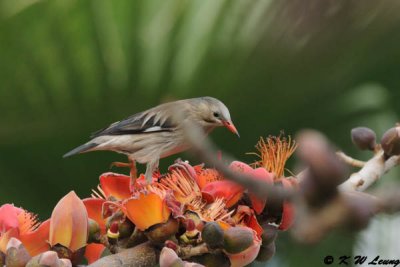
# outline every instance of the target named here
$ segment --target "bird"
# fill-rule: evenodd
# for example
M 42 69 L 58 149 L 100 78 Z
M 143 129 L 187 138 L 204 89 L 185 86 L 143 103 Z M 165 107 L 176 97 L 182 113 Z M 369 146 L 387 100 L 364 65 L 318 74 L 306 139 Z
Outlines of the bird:
M 129 164 L 116 162 L 112 165 L 121 166 L 131 166 L 131 173 L 132 183 L 134 183 L 136 178 L 136 162 L 142 164 L 146 164 L 145 176 L 147 183 L 151 183 L 154 171 L 158 169 L 159 160 L 168 156 L 182 152 L 190 148 L 190 144 L 186 141 L 184 127 L 185 124 L 199 127 L 206 137 L 214 128 L 223 126 L 239 137 L 239 133 L 232 121 L 228 108 L 219 100 L 213 97 L 205 96 L 168 102 L 130 116 L 127 118 L 113 123 L 107 127 L 95 132 L 90 136 L 91 140 L 86 143 L 71 150 L 63 156 L 65 158 L 77 154 L 101 150 L 112 151 L 127 155 L 130 163 Z

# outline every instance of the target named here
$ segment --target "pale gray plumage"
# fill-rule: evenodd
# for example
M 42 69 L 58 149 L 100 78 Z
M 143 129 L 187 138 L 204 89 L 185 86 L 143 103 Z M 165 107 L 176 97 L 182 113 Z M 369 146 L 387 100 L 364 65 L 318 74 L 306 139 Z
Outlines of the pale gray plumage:
M 187 122 L 199 127 L 207 134 L 212 131 L 215 127 L 224 126 L 233 132 L 238 134 L 231 120 L 229 111 L 225 105 L 217 99 L 210 97 L 201 97 L 166 103 L 133 115 L 121 121 L 114 123 L 107 127 L 95 133 L 91 136 L 92 140 L 72 150 L 63 156 L 66 157 L 79 153 L 101 150 L 109 150 L 128 155 L 129 159 L 143 164 L 147 163 L 146 174 L 146 179 L 151 180 L 152 173 L 158 167 L 159 159 L 188 149 L 189 145 L 186 143 L 183 130 L 182 125 Z

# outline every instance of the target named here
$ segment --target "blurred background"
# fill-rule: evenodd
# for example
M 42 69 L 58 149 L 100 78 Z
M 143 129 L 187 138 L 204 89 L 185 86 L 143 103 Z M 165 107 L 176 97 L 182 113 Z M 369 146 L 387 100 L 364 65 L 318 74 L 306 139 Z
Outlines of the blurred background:
M 41 219 L 47 219 L 57 201 L 71 189 L 83 198 L 90 195 L 90 189 L 97 186 L 99 174 L 108 171 L 111 161 L 124 161 L 126 157 L 110 152 L 97 152 L 62 159 L 63 154 L 88 140 L 90 133 L 132 114 L 168 100 L 209 95 L 221 99 L 228 107 L 241 136 L 240 140 L 222 128 L 214 132 L 211 137 L 221 149 L 245 162 L 253 162 L 255 158 L 245 153 L 253 151 L 258 138 L 283 131 L 292 135 L 302 128 L 313 128 L 323 132 L 339 147 L 346 152 L 364 159 L 370 155 L 357 152 L 351 144 L 349 132 L 352 127 L 363 125 L 375 129 L 379 136 L 397 121 L 400 113 L 400 15 L 400 2 L 396 0 L 253 0 L 167 0 L 126 1 L 86 0 L 0 0 L 0 204 L 12 202 L 38 214 Z M 400 235 L 391 216 L 377 219 L 369 229 L 360 236 L 340 232 L 334 233 L 322 243 L 312 247 L 299 245 L 286 233 L 280 234 L 276 257 L 267 266 L 323 266 L 323 257 L 369 253 L 373 255 L 390 251 L 388 238 Z M 161 171 L 165 169 L 176 157 L 162 160 Z M 398 177 L 399 171 L 392 173 L 385 181 Z M 386 229 L 386 237 L 382 235 L 382 229 Z

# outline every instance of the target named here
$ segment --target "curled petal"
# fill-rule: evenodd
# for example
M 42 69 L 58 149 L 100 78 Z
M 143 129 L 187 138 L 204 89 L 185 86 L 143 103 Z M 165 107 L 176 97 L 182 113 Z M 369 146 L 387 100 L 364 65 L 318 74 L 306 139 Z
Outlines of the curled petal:
M 123 210 L 127 217 L 135 224 L 137 228 L 143 231 L 153 225 L 160 223 L 165 223 L 168 219 L 171 213 L 167 205 L 165 200 L 161 198 L 158 194 L 152 193 L 146 194 L 140 193 L 137 199 L 130 199 L 126 201 L 123 205 L 124 209 Z
M 247 164 L 239 161 L 233 161 L 229 166 L 230 169 L 235 172 L 251 174 L 253 172 L 253 168 Z
M 282 216 L 281 221 L 278 228 L 278 229 L 284 231 L 290 228 L 294 222 L 295 212 L 293 205 L 293 204 L 287 201 L 283 201 Z M 292 181 L 290 181 L 294 179 L 290 179 L 282 178 L 279 181 L 281 182 L 283 187 L 286 188 L 290 189 L 294 186 Z
M 10 204 L 5 204 L 0 207 L 0 233 L 3 232 L 7 232 L 9 229 L 14 228 L 18 228 L 19 226 L 18 216 L 23 210 L 23 209 L 15 207 L 14 205 Z
M 181 172 L 192 179 L 196 179 L 197 175 L 197 171 L 196 171 L 195 167 L 192 166 L 187 162 L 179 159 L 167 169 L 171 172 L 177 171 L 175 172 Z
M 254 213 L 254 211 L 247 206 L 241 205 L 239 205 L 237 209 L 236 213 L 233 217 L 233 218 L 236 222 L 236 223 L 244 225 L 252 229 L 256 232 L 258 237 L 260 238 L 264 230 L 258 222 L 258 221 Z
M 252 178 L 264 182 L 268 184 L 273 184 L 274 178 L 274 174 L 269 172 L 264 168 L 260 167 L 253 170 L 254 171 L 250 174 Z M 266 204 L 267 198 L 265 197 L 263 198 L 256 195 L 250 192 L 249 195 L 250 200 L 253 208 L 257 214 L 260 214 L 264 209 Z
M 204 199 L 209 203 L 214 202 L 218 198 L 224 199 L 226 203 L 226 207 L 229 208 L 236 204 L 240 200 L 242 196 L 244 191 L 243 187 L 231 181 L 227 180 L 223 180 L 221 181 L 217 181 L 209 183 L 202 189 L 202 194 Z
M 213 169 L 202 169 L 198 174 L 196 178 L 196 181 L 200 189 L 202 189 L 209 183 L 221 180 L 223 180 L 223 178 L 217 170 Z
M 60 244 L 68 248 L 73 252 L 85 246 L 88 236 L 88 215 L 85 206 L 80 198 L 76 195 L 74 191 L 71 191 L 58 202 L 52 213 L 50 221 L 50 231 L 49 242 L 51 246 L 58 244 Z
M 109 172 L 105 173 L 100 176 L 100 184 L 103 191 L 106 197 L 108 198 L 111 196 L 119 200 L 130 198 L 132 194 L 130 187 L 131 179 L 130 177 L 125 175 Z
M 100 228 L 102 234 L 105 234 L 106 230 L 106 221 L 103 217 L 102 213 L 103 209 L 103 205 L 106 201 L 104 199 L 94 198 L 87 198 L 82 200 L 86 208 L 88 215 L 89 218 L 97 222 Z
M 85 249 L 85 258 L 87 259 L 88 263 L 89 264 L 90 264 L 100 259 L 103 253 L 106 248 L 103 244 L 91 243 L 92 244 L 88 244 Z
M 227 254 L 229 258 L 231 263 L 231 267 L 240 267 L 245 266 L 249 264 L 255 260 L 259 252 L 261 244 L 261 239 L 259 239 L 255 231 L 254 233 L 253 244 L 245 250 L 239 253 L 234 254 L 226 253 Z
M 31 256 L 33 257 L 39 254 L 48 250 L 49 250 L 49 246 L 48 242 L 49 238 L 50 222 L 50 220 L 47 220 L 41 224 L 40 225 L 36 230 L 26 233 L 21 233 L 19 238 Z

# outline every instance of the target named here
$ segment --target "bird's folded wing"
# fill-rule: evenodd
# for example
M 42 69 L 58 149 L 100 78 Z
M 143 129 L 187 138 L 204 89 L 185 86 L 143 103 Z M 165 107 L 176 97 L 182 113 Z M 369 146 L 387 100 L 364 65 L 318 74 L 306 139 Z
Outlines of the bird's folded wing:
M 169 131 L 173 130 L 176 126 L 171 120 L 166 113 L 159 110 L 149 110 L 149 111 L 138 113 L 133 115 L 126 119 L 112 124 L 106 128 L 100 130 L 92 134 L 91 137 L 92 138 L 104 135 L 119 135 L 130 134 L 149 133 L 156 132 Z

